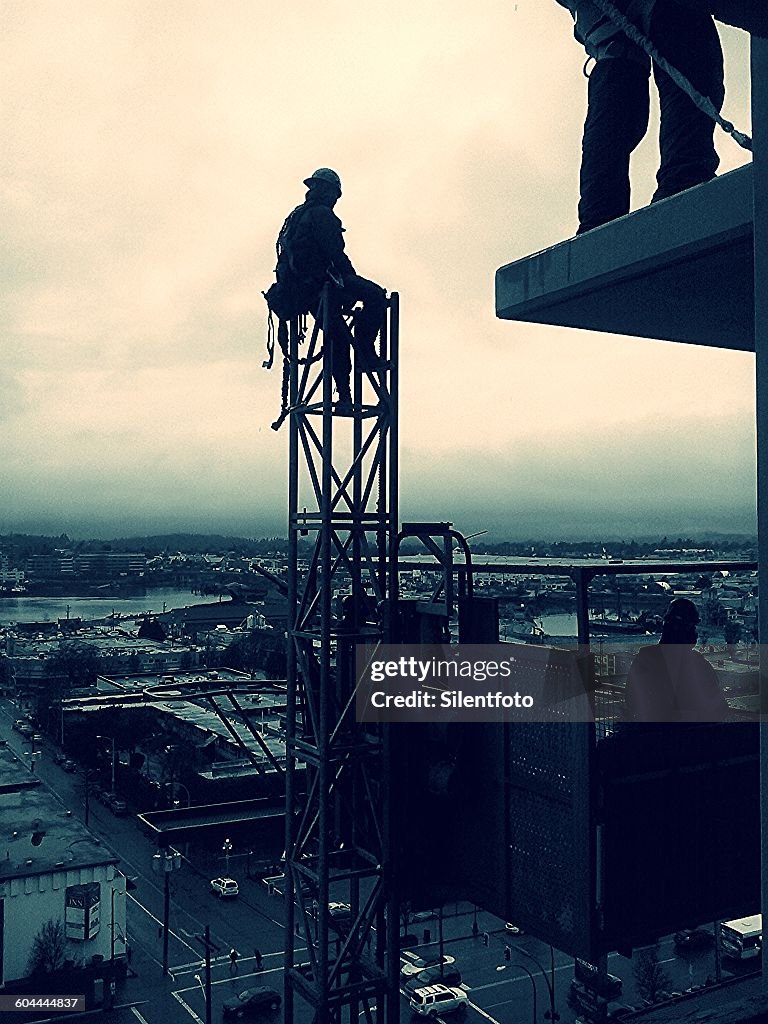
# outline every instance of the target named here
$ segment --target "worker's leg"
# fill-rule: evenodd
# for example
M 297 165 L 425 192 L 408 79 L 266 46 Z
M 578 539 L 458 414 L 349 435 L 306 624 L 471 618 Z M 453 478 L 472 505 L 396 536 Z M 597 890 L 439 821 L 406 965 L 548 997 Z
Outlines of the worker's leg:
M 580 177 L 579 234 L 629 212 L 630 194 L 629 171 L 630 155 L 644 136 L 648 123 L 649 101 L 649 66 L 628 58 L 614 57 L 598 60 L 590 74 L 588 90 L 588 111 L 584 126 Z
M 351 334 L 342 315 L 342 293 L 340 289 L 334 288 L 329 290 L 328 296 L 329 306 L 327 314 L 327 330 L 324 342 L 325 346 L 330 346 L 332 354 L 332 375 L 340 401 L 347 402 L 351 401 L 350 381 L 351 371 L 350 346 Z M 317 309 L 316 316 L 322 316 L 322 309 Z
M 661 117 L 660 132 L 660 164 L 654 201 L 670 196 L 714 177 L 719 163 L 714 144 L 714 121 L 696 106 L 687 94 L 663 71 L 654 62 L 654 76 L 659 92 Z M 651 25 L 652 41 L 670 64 L 684 75 L 698 91 L 711 100 L 717 111 L 721 108 L 724 97 L 723 72 L 723 58 L 718 32 L 710 15 L 681 5 L 674 0 L 657 0 Z
M 702 5 L 702 0 L 680 0 L 686 7 L 701 10 L 702 6 L 718 20 L 730 25 L 743 29 L 751 33 L 764 37 L 768 36 L 768 5 L 758 0 L 706 0 Z
M 336 385 L 339 401 L 351 401 L 350 381 L 351 371 L 350 342 L 350 332 L 341 314 L 340 308 L 332 316 L 331 329 L 332 333 L 333 359 L 333 378 Z
M 350 306 L 357 302 L 362 302 L 362 308 L 355 313 L 354 327 L 355 351 L 364 364 L 370 363 L 376 359 L 374 343 L 383 323 L 386 304 L 386 291 L 376 283 L 357 275 L 345 276 L 344 286 L 340 293 L 344 304 Z

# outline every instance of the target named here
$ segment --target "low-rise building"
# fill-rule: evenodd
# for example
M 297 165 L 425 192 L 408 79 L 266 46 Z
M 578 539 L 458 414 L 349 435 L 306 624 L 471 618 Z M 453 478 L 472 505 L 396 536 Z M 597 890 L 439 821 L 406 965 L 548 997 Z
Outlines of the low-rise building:
M 45 928 L 51 923 L 64 941 L 59 950 L 60 965 L 82 966 L 126 957 L 126 880 L 118 866 L 118 858 L 50 794 L 8 748 L 0 746 L 0 982 L 4 986 L 30 975 L 36 939 L 39 946 Z

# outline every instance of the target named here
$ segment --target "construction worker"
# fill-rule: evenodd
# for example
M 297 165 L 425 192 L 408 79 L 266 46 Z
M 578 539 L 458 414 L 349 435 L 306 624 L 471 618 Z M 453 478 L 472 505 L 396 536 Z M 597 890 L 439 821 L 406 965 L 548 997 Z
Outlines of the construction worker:
M 647 131 L 649 111 L 649 80 L 651 65 L 660 100 L 660 162 L 653 202 L 714 178 L 719 162 L 713 141 L 714 122 L 654 60 L 616 24 L 615 15 L 624 15 L 684 78 L 720 112 L 724 97 L 722 48 L 712 16 L 758 34 L 765 34 L 768 14 L 754 10 L 742 0 L 608 0 L 556 0 L 570 10 L 575 21 L 574 33 L 595 63 L 589 75 L 588 110 L 583 131 L 578 230 L 579 234 L 629 212 L 630 199 L 629 166 L 631 154 Z
M 316 314 L 322 288 L 330 283 L 330 327 L 333 356 L 333 376 L 338 395 L 335 412 L 348 415 L 352 410 L 350 383 L 351 365 L 349 333 L 341 314 L 361 301 L 362 307 L 354 315 L 354 347 L 364 370 L 383 366 L 375 351 L 375 340 L 383 321 L 387 293 L 381 286 L 357 274 L 345 250 L 342 222 L 332 210 L 342 193 L 339 175 L 331 168 L 319 168 L 303 182 L 308 188 L 304 202 L 291 213 L 284 223 L 278 242 L 278 278 L 292 272 L 306 300 L 307 307 Z

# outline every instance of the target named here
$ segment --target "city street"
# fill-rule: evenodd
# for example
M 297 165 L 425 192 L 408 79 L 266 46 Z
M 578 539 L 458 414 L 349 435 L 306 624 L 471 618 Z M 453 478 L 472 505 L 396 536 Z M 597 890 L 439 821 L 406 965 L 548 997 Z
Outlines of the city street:
M 229 870 L 241 885 L 238 898 L 220 901 L 210 892 L 209 879 L 225 871 L 224 854 L 209 862 L 193 853 L 170 878 L 169 976 L 162 972 L 163 878 L 151 871 L 155 846 L 140 830 L 134 814 L 116 818 L 108 808 L 92 798 L 89 803 L 89 828 L 120 857 L 122 870 L 135 885 L 127 895 L 127 938 L 131 952 L 129 977 L 118 991 L 115 1007 L 105 1018 L 118 1024 L 185 1024 L 190 1019 L 205 1024 L 203 932 L 207 924 L 215 949 L 212 955 L 212 1021 L 220 1021 L 223 1001 L 253 985 L 268 985 L 283 994 L 282 896 L 269 893 L 263 882 L 247 878 L 245 854 L 232 853 Z M 509 934 L 500 920 L 482 911 L 477 914 L 478 934 L 473 936 L 473 911 L 467 904 L 447 904 L 443 916 L 444 952 L 454 957 L 469 990 L 467 1020 L 505 1024 L 532 1021 L 535 982 L 538 1020 L 549 1007 L 550 947 L 529 936 Z M 45 740 L 33 770 L 72 813 L 85 820 L 84 780 L 81 772 L 68 773 L 53 763 L 55 748 Z M 659 958 L 670 979 L 670 989 L 680 991 L 703 982 L 715 971 L 711 952 L 684 957 L 676 955 L 670 938 L 660 944 Z M 573 959 L 556 951 L 554 957 L 554 1005 L 564 1024 L 572 1024 L 578 1014 L 567 1002 L 573 971 Z M 0 739 L 29 764 L 30 743 L 11 728 L 19 710 L 9 701 L 0 701 Z M 609 971 L 623 978 L 623 994 L 613 1005 L 640 1005 L 630 961 L 614 953 L 609 959 Z M 438 920 L 433 916 L 410 926 L 425 942 L 418 950 L 437 949 Z M 403 1024 L 412 1020 L 407 1001 L 402 997 L 400 1019 Z M 263 1011 L 263 1019 L 282 1022 L 282 1011 Z M 308 1009 L 299 1001 L 298 1022 L 310 1021 Z M 229 950 L 234 947 L 240 953 L 235 971 L 230 964 Z M 257 972 L 253 953 L 257 947 L 263 956 L 263 968 Z M 125 936 L 116 935 L 116 954 L 123 954 Z M 482 933 L 489 935 L 487 947 Z M 507 960 L 505 947 L 512 949 Z

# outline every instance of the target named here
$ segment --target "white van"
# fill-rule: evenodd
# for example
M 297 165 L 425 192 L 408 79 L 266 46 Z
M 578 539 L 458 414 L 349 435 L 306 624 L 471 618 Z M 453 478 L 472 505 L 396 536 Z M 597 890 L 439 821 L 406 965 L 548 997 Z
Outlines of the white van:
M 417 1014 L 423 1016 L 435 1016 L 440 1013 L 454 1010 L 464 1006 L 468 998 L 466 993 L 462 988 L 450 987 L 440 984 L 434 984 L 417 989 L 412 993 L 409 1003 L 410 1008 Z

